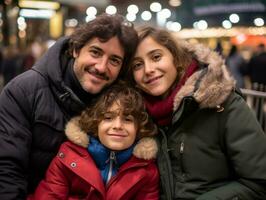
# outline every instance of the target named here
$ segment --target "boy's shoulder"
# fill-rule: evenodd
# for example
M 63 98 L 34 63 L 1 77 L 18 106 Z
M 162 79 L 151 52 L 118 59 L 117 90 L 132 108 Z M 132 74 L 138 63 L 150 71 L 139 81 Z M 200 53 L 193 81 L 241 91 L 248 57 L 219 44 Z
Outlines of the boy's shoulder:
M 63 143 L 62 144 L 59 149 L 58 154 L 59 158 L 61 154 L 61 158 L 62 157 L 73 155 L 78 156 L 76 155 L 80 156 L 85 157 L 83 156 L 88 156 L 88 152 L 87 149 L 78 145 L 77 145 L 70 141 L 67 141 Z

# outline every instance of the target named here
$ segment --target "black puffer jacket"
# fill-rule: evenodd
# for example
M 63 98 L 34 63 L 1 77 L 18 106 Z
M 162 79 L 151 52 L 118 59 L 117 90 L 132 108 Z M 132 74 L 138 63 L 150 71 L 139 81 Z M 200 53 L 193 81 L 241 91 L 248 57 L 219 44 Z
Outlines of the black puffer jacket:
M 79 113 L 85 106 L 73 92 L 62 82 L 63 73 L 66 67 L 62 60 L 66 60 L 63 53 L 67 48 L 68 38 L 62 38 L 56 44 L 52 46 L 40 61 L 30 70 L 20 75 L 11 81 L 3 90 L 0 96 L 0 196 L 0 200 L 25 199 L 27 194 L 33 191 L 39 181 L 43 176 L 51 160 L 57 152 L 60 145 L 65 139 L 64 130 L 65 124 L 69 118 Z

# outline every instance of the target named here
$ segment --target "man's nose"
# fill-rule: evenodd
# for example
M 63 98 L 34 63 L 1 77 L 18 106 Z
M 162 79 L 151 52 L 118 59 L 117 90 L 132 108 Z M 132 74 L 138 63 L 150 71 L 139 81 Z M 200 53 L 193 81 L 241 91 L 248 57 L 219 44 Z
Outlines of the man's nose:
M 104 73 L 106 71 L 108 63 L 108 58 L 103 57 L 103 58 L 99 60 L 97 64 L 96 63 L 95 67 L 98 71 L 100 73 Z

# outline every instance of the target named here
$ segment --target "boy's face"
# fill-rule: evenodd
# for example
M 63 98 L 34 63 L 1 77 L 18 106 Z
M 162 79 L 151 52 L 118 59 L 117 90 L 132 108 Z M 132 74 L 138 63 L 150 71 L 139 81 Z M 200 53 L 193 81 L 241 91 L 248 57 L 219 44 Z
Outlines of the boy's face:
M 136 128 L 134 116 L 130 115 L 125 115 L 122 110 L 120 105 L 119 102 L 114 102 L 107 111 L 104 115 L 103 120 L 99 123 L 98 128 L 98 136 L 100 141 L 103 145 L 111 150 L 120 151 L 120 150 L 124 150 L 130 147 L 134 142 L 136 138 L 137 126 Z
M 73 67 L 75 74 L 81 85 L 83 89 L 87 92 L 92 94 L 96 94 L 100 92 L 103 88 L 115 81 L 121 69 L 123 63 L 124 55 L 124 50 L 116 36 L 111 38 L 107 42 L 102 42 L 96 37 L 90 40 L 85 46 L 81 48 L 79 52 L 73 51 L 73 57 L 75 58 L 74 67 Z

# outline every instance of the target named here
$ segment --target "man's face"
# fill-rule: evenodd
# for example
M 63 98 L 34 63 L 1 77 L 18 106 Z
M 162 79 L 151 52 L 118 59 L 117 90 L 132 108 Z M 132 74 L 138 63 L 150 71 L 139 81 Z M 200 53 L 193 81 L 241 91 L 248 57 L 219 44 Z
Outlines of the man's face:
M 96 94 L 100 92 L 103 88 L 112 83 L 117 77 L 121 69 L 123 63 L 124 55 L 124 50 L 119 41 L 117 37 L 113 37 L 106 42 L 102 42 L 96 37 L 90 40 L 85 46 L 81 48 L 79 52 L 74 51 L 73 55 L 75 59 L 74 66 L 74 72 L 82 87 L 85 91 L 92 94 Z

